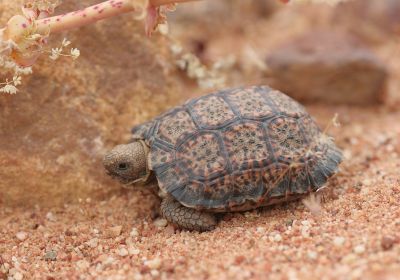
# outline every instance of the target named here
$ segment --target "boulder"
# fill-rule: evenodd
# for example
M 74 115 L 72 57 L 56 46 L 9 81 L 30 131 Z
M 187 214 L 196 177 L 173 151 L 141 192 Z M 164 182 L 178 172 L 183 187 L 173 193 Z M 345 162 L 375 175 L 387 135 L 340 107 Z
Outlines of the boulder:
M 25 77 L 18 93 L 14 95 L 0 94 L 0 205 L 10 206 L 15 205 L 32 206 L 37 204 L 46 206 L 67 203 L 90 197 L 102 198 L 120 189 L 120 185 L 105 174 L 102 164 L 102 155 L 114 145 L 129 140 L 131 127 L 156 115 L 177 103 L 182 91 L 177 76 L 172 73 L 174 63 L 169 55 L 168 45 L 163 37 L 156 34 L 151 38 L 146 37 L 141 23 L 134 20 L 130 14 L 122 16 L 110 19 L 63 34 L 50 37 L 50 47 L 59 47 L 64 36 L 72 42 L 71 47 L 77 47 L 81 52 L 81 56 L 75 61 L 65 57 L 53 62 L 45 54 L 34 66 L 32 75 Z M 11 2 L 0 8 L 0 25 L 4 25 L 11 14 L 9 10 L 16 11 L 19 3 Z M 87 1 L 83 4 L 75 0 L 61 5 L 57 12 L 72 11 L 99 1 Z M 5 80 L 7 76 L 0 72 L 0 79 Z
M 284 43 L 273 50 L 268 55 L 266 61 L 272 80 L 272 86 L 288 94 L 298 100 L 308 102 L 318 102 L 366 105 L 382 102 L 385 94 L 385 87 L 388 74 L 385 65 L 376 57 L 372 51 L 356 39 L 345 33 L 326 30 L 313 30 L 293 39 L 289 39 Z
M 353 0 L 342 3 L 336 7 L 333 15 L 332 20 L 335 25 L 341 25 L 353 34 L 371 43 L 384 43 L 388 40 L 392 40 L 394 36 L 398 36 L 400 29 L 400 1 L 396 0 L 382 0 L 378 1 L 374 0 Z

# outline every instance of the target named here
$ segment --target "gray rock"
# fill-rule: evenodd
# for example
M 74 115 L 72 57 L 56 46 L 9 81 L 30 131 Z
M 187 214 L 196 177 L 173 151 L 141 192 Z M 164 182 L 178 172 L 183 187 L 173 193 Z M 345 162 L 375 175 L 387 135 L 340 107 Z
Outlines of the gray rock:
M 351 1 L 347 1 L 336 7 L 334 13 L 332 20 L 338 25 L 344 25 L 351 33 L 356 35 L 363 39 L 371 42 L 378 43 L 391 38 L 394 36 L 398 35 L 400 23 L 400 0 L 353 0 Z
M 44 256 L 44 259 L 47 261 L 56 261 L 57 257 L 57 252 L 53 250 L 49 250 L 51 251 L 47 251 Z
M 386 68 L 374 54 L 374 53 L 354 38 L 347 34 L 320 30 L 321 31 L 313 31 L 287 42 L 270 53 L 267 58 L 267 64 L 271 71 L 273 86 L 299 100 L 309 102 L 316 102 L 354 104 L 375 104 L 383 101 L 387 76 Z

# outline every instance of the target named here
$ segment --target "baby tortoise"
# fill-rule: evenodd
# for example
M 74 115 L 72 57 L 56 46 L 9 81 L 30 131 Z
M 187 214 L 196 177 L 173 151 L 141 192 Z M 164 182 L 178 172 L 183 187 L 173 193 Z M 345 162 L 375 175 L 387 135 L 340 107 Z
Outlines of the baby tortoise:
M 300 198 L 321 188 L 330 176 L 336 172 L 342 159 L 341 151 L 336 147 L 331 138 L 323 134 L 311 117 L 299 103 L 282 93 L 265 86 L 230 89 L 214 93 L 190 100 L 182 106 L 176 107 L 147 123 L 134 127 L 132 141 L 127 144 L 117 146 L 104 156 L 104 164 L 108 174 L 119 179 L 123 184 L 148 183 L 155 173 L 161 191 L 165 194 L 161 204 L 161 213 L 171 223 L 179 227 L 191 230 L 204 231 L 213 229 L 216 224 L 215 212 L 243 211 Z

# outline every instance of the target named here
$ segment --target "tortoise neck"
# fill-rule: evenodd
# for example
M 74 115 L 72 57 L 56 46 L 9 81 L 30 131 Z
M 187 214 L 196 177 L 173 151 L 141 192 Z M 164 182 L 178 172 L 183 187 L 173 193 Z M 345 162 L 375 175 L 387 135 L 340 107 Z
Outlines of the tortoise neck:
M 145 176 L 142 177 L 137 180 L 139 182 L 143 184 L 146 184 L 150 182 L 151 180 L 151 175 L 152 173 L 149 167 L 149 162 L 148 157 L 150 149 L 148 145 L 144 142 L 146 141 L 140 139 L 139 142 L 142 146 L 144 150 L 146 160 L 146 164 L 145 165 L 146 171 Z

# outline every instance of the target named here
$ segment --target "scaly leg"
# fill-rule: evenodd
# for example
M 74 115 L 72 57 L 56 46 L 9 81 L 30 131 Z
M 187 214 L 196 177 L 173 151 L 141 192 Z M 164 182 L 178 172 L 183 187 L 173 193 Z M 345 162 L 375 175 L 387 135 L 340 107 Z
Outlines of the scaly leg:
M 189 230 L 204 231 L 208 231 L 214 229 L 217 223 L 215 217 L 212 213 L 203 212 L 190 208 L 186 207 L 182 205 L 170 196 L 164 198 L 161 204 L 161 212 L 165 219 L 171 223 L 181 228 Z

